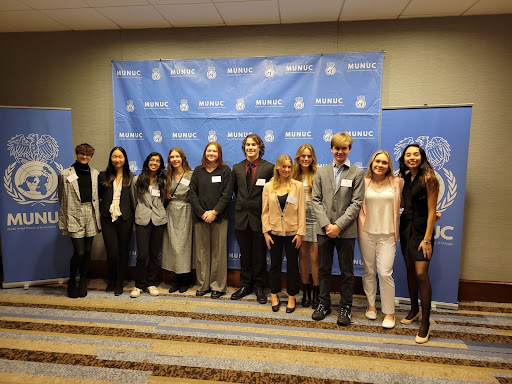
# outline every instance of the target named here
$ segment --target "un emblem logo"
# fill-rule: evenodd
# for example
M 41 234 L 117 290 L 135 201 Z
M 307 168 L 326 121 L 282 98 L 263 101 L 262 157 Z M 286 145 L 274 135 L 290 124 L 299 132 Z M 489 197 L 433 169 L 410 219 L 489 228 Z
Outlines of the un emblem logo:
M 28 204 L 32 205 L 58 202 L 57 190 L 58 182 L 58 175 L 63 169 L 62 165 L 55 162 L 59 150 L 57 142 L 52 136 L 44 134 L 42 135 L 32 133 L 26 137 L 22 134 L 18 134 L 10 139 L 7 144 L 10 155 L 14 157 L 15 161 L 6 168 L 4 175 L 4 187 L 6 191 L 14 200 L 20 204 Z
M 333 62 L 328 62 L 325 71 L 326 75 L 332 76 L 333 75 L 336 73 L 335 63 Z
M 130 113 L 134 111 L 134 109 L 135 109 L 133 100 L 127 100 L 127 104 L 126 108 L 129 113 L 130 111 Z
M 273 132 L 272 130 L 267 130 L 266 129 L 264 138 L 265 142 L 272 142 L 274 141 L 274 137 Z
M 245 103 L 243 98 L 238 98 L 237 101 L 236 106 L 236 110 L 239 111 L 243 111 L 245 108 Z
M 365 96 L 364 96 L 360 95 L 362 96 L 357 96 L 357 99 L 355 105 L 358 109 L 362 109 L 366 107 L 366 103 Z
M 159 68 L 153 68 L 152 71 L 152 80 L 156 80 L 154 81 L 160 80 L 161 76 L 160 71 L 159 73 Z
M 303 97 L 296 97 L 295 100 L 294 106 L 296 110 L 300 110 L 304 108 L 304 106 Z
M 323 138 L 324 142 L 330 142 L 332 138 L 333 134 L 331 129 L 327 129 L 323 131 L 325 132 L 324 133 Z
M 189 107 L 187 99 L 182 99 L 180 102 L 180 111 L 185 112 L 187 112 L 189 109 Z
M 210 131 L 209 132 L 208 137 L 208 141 L 211 142 L 216 142 L 217 140 L 216 131 L 212 130 Z
M 443 138 L 438 136 L 431 138 L 428 136 L 420 136 L 415 139 L 411 137 L 407 137 L 395 144 L 394 149 L 395 160 L 398 160 L 405 148 L 410 144 L 416 143 L 420 145 L 425 151 L 430 164 L 434 167 L 437 178 L 439 182 L 439 193 L 437 205 L 437 212 L 444 212 L 449 206 L 453 204 L 457 194 L 457 183 L 454 173 L 444 167 L 449 162 L 451 151 L 449 143 Z
M 273 64 L 271 63 L 266 65 L 265 76 L 269 78 L 273 77 L 275 73 L 275 69 Z
M 129 161 L 129 167 L 130 171 L 134 173 L 138 171 L 139 170 L 137 164 L 137 162 L 135 161 Z
M 162 142 L 163 138 L 161 132 L 162 131 L 154 131 L 154 134 L 153 139 L 155 143 L 159 143 Z
M 217 75 L 216 72 L 215 67 L 208 67 L 207 76 L 208 79 L 215 79 Z

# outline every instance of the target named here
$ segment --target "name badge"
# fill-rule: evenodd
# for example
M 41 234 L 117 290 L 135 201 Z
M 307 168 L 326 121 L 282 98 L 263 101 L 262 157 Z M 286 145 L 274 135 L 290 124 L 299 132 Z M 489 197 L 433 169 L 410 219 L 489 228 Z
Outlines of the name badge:
M 212 183 L 221 183 L 221 176 L 212 176 Z
M 257 186 L 264 186 L 266 182 L 266 180 L 264 179 L 260 179 L 262 178 L 258 179 L 257 180 L 255 184 Z
M 344 187 L 352 187 L 352 180 L 348 179 L 342 179 L 341 182 L 341 186 Z
M 290 194 L 287 198 L 287 202 L 291 204 L 296 204 L 297 198 L 293 196 L 290 196 Z
M 67 180 L 70 182 L 72 182 L 78 179 L 78 177 L 76 173 L 74 173 L 70 175 L 67 178 Z
M 160 190 L 156 189 L 151 189 L 151 195 L 156 197 L 160 197 Z
M 191 180 L 182 178 L 180 182 L 180 184 L 182 184 L 186 186 L 189 186 L 190 182 L 190 181 Z

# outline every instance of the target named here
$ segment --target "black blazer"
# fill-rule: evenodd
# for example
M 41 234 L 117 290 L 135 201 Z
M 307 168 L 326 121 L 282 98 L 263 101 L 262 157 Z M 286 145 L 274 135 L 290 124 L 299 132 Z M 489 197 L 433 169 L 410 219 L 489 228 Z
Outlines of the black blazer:
M 100 210 L 101 217 L 104 218 L 111 217 L 109 210 L 112 202 L 113 196 L 113 183 L 107 188 L 103 183 L 106 179 L 106 172 L 104 171 L 99 173 L 98 180 L 98 191 L 100 202 L 99 206 Z M 121 218 L 124 220 L 128 220 L 134 216 L 134 208 L 132 199 L 131 194 L 130 186 L 123 186 L 122 188 L 120 200 L 120 209 L 122 214 Z
M 262 232 L 262 226 L 261 218 L 262 210 L 262 195 L 264 184 L 257 186 L 256 183 L 258 179 L 265 179 L 265 183 L 269 181 L 273 175 L 274 164 L 260 158 L 258 163 L 253 181 L 253 185 L 248 187 L 246 182 L 245 159 L 234 165 L 232 170 L 235 181 L 234 191 L 236 196 L 235 215 L 235 229 L 240 230 L 245 230 L 249 224 L 251 230 L 255 232 Z

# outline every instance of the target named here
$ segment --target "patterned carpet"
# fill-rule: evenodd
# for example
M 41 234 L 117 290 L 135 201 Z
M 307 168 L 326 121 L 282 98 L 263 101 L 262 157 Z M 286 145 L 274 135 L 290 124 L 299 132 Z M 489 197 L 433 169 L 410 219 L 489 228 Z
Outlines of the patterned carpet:
M 382 315 L 375 321 L 367 320 L 364 315 L 365 302 L 363 297 L 355 297 L 352 326 L 342 328 L 336 325 L 337 307 L 323 322 L 311 321 L 311 309 L 298 306 L 294 314 L 286 314 L 282 305 L 280 312 L 273 313 L 269 305 L 259 305 L 252 294 L 240 302 L 228 299 L 234 288 L 220 299 L 214 300 L 207 296 L 196 298 L 194 288 L 183 294 L 168 294 L 164 285 L 160 286 L 161 296 L 155 298 L 145 294 L 134 300 L 128 296 L 133 283 L 125 288 L 125 293 L 117 297 L 104 291 L 104 281 L 93 280 L 87 298 L 69 300 L 64 286 L 38 287 L 0 290 L 0 383 L 196 383 L 200 382 L 263 383 L 512 383 L 512 305 L 491 303 L 460 303 L 458 311 L 435 311 L 432 316 L 431 339 L 427 345 L 418 345 L 413 341 L 419 324 L 399 325 L 390 331 L 381 327 Z M 406 315 L 406 308 L 397 310 L 397 320 Z

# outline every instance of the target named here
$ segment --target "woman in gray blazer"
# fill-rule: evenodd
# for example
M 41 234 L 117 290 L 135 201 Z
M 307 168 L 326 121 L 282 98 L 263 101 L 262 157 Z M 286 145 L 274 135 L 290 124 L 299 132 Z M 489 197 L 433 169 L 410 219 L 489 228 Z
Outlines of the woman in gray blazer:
M 101 230 L 97 181 L 99 172 L 88 165 L 94 153 L 94 148 L 86 142 L 75 147 L 77 159 L 73 165 L 60 173 L 58 180 L 58 194 L 60 206 L 59 219 L 59 227 L 64 235 L 70 236 L 73 246 L 73 253 L 70 263 L 70 277 L 68 281 L 68 294 L 69 298 L 85 297 L 87 293 L 87 275 L 91 254 L 93 238 Z M 76 273 L 80 270 L 80 281 L 77 289 L 76 283 Z
M 167 217 L 164 206 L 165 188 L 164 161 L 160 153 L 151 152 L 144 162 L 141 174 L 135 177 L 131 187 L 135 206 L 135 219 L 137 250 L 136 272 L 135 287 L 131 292 L 130 297 L 137 298 L 146 288 L 151 296 L 158 296 L 159 292 L 156 286 L 156 277 L 159 266 L 158 259 L 161 252 L 164 231 L 167 221 Z

